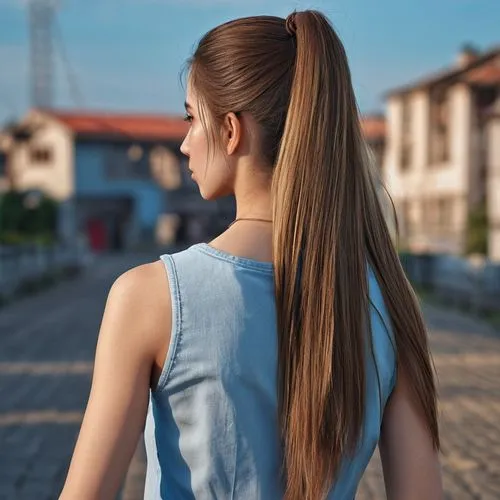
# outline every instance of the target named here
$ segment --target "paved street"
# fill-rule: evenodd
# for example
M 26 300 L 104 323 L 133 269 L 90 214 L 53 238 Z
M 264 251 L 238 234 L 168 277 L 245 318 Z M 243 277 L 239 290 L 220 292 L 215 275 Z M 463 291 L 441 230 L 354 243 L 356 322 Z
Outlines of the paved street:
M 143 256 L 106 257 L 99 261 L 84 275 L 73 281 L 68 281 L 42 294 L 28 298 L 0 310 L 0 500 L 54 500 L 62 487 L 88 395 L 97 334 L 107 293 L 112 282 L 122 271 L 132 266 L 153 259 Z M 443 454 L 442 458 L 445 488 L 449 499 L 500 499 L 500 335 L 484 324 L 457 313 L 426 306 L 424 310 L 429 327 L 436 366 L 438 370 L 441 399 L 440 407 Z M 368 469 L 356 497 L 363 500 L 385 498 L 380 464 L 375 457 Z M 123 500 L 140 499 L 144 469 L 144 459 L 140 445 L 125 482 Z
M 430 330 L 431 343 L 439 380 L 440 398 L 440 426 L 442 438 L 442 460 L 444 485 L 447 499 L 500 500 L 500 334 L 488 326 L 469 317 L 426 305 L 423 310 Z M 376 456 L 370 464 L 358 492 L 358 500 L 385 499 L 381 467 Z
M 109 287 L 117 276 L 129 267 L 154 259 L 147 256 L 106 257 L 100 260 L 85 274 L 73 281 L 67 281 L 41 294 L 27 298 L 0 310 L 0 500 L 55 500 L 62 488 L 90 389 L 92 367 L 98 331 Z

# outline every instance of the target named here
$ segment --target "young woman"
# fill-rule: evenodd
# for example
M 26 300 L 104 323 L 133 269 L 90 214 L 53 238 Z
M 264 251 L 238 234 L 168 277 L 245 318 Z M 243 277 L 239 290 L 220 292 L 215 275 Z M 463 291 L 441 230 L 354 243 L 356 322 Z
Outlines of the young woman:
M 442 498 L 435 385 L 424 323 L 414 294 L 402 270 L 381 210 L 366 144 L 363 139 L 345 49 L 326 18 L 315 10 L 293 13 L 286 19 L 265 16 L 240 19 L 218 26 L 202 38 L 189 64 L 186 109 L 191 128 L 181 147 L 203 198 L 211 200 L 234 192 L 237 204 L 237 218 L 221 236 L 127 272 L 116 281 L 110 292 L 99 337 L 92 390 L 61 500 L 112 499 L 118 490 L 144 425 L 148 462 L 145 499 L 284 499 L 291 500 L 353 499 L 360 479 L 378 442 L 380 448 L 388 499 L 429 500 Z

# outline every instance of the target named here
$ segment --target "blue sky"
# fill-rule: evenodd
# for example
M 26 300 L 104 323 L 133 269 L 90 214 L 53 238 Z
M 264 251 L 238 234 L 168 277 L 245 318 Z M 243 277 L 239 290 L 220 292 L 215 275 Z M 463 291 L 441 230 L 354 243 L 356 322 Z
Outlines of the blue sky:
M 388 89 L 453 63 L 458 49 L 465 42 L 472 42 L 481 50 L 500 44 L 500 0 L 323 0 L 311 1 L 267 0 L 89 0 L 60 0 L 57 18 L 71 64 L 82 95 L 82 102 L 76 102 L 70 91 L 60 57 L 56 56 L 56 105 L 64 107 L 83 105 L 90 108 L 127 111 L 182 112 L 184 98 L 178 77 L 180 69 L 200 37 L 212 27 L 232 18 L 260 14 L 285 16 L 294 9 L 317 8 L 328 15 L 344 42 L 349 58 L 359 105 L 363 112 L 384 111 L 383 93 Z M 28 41 L 26 0 L 0 0 L 0 122 L 24 113 L 28 106 Z

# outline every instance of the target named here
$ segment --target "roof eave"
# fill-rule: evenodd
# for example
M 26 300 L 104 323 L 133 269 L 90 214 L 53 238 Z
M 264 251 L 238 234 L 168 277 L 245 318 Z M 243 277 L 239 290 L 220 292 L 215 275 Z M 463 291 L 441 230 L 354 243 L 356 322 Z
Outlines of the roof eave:
M 483 64 L 493 58 L 500 56 L 500 46 L 492 49 L 480 56 L 464 68 L 452 68 L 447 71 L 443 71 L 441 75 L 438 74 L 433 77 L 423 78 L 413 84 L 408 84 L 391 89 L 383 93 L 382 96 L 384 100 L 417 91 L 424 91 L 440 84 L 447 84 L 449 85 L 457 82 L 463 74 Z
M 94 140 L 101 141 L 138 142 L 159 143 L 178 142 L 183 140 L 185 136 L 173 137 L 146 135 L 143 136 L 139 135 L 133 135 L 125 133 L 104 133 L 82 132 L 74 131 L 76 140 L 89 141 Z

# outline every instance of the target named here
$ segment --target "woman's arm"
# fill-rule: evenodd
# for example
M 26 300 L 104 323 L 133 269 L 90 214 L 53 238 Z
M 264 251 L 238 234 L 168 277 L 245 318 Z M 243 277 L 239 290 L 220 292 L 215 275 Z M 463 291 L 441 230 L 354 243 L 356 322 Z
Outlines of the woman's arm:
M 437 451 L 433 449 L 431 438 L 425 426 L 423 418 L 419 415 L 411 401 L 408 385 L 403 370 L 399 370 L 397 383 L 384 412 L 379 447 L 382 461 L 387 498 L 391 500 L 441 500 L 443 496 L 440 465 Z
M 110 290 L 98 338 L 92 385 L 88 404 L 60 500 L 95 500 L 115 498 L 124 478 L 144 425 L 149 398 L 149 391 L 152 369 L 158 357 L 169 341 L 171 318 L 171 304 L 166 274 L 161 261 L 136 268 L 119 277 Z

